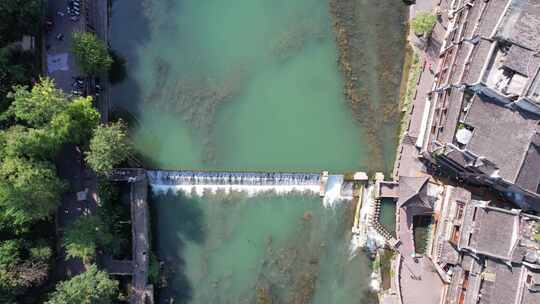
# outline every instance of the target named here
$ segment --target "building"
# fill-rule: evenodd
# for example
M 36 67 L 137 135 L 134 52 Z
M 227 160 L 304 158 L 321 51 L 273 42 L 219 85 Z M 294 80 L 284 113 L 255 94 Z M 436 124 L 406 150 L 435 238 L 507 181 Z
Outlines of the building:
M 426 109 L 416 145 L 421 155 L 443 173 L 463 182 L 489 186 L 501 193 L 524 210 L 540 211 L 540 30 L 540 0 L 471 0 L 465 1 L 455 0 L 449 14 L 452 19 L 447 31 L 447 36 L 441 48 L 439 64 L 430 98 L 426 102 Z
M 540 240 L 537 235 L 540 231 L 540 218 L 523 213 L 519 210 L 509 210 L 491 206 L 487 201 L 471 200 L 465 203 L 456 204 L 455 213 L 451 213 L 452 228 L 450 235 L 442 234 L 440 242 L 446 241 L 452 246 L 444 249 L 437 263 L 447 263 L 443 266 L 451 276 L 451 280 L 447 288 L 444 303 L 451 304 L 507 304 L 511 303 L 520 304 L 540 303 Z
M 420 99 L 415 100 L 413 118 L 403 139 L 402 153 L 416 156 L 406 158 L 407 162 L 395 172 L 396 182 L 381 185 L 381 193 L 397 198 L 397 233 L 400 243 L 398 250 L 401 268 L 398 277 L 403 303 L 488 304 L 523 304 L 540 303 L 540 216 L 540 148 L 540 0 L 449 0 L 440 2 L 445 14 L 438 26 L 447 29 L 444 39 L 433 48 L 439 50 L 433 75 L 434 80 L 430 89 L 424 88 Z M 428 245 L 424 253 L 418 254 L 414 228 L 414 217 L 420 215 L 432 216 Z M 430 293 L 430 301 L 423 301 L 427 296 L 415 297 L 410 288 Z M 438 286 L 440 280 L 441 297 L 430 290 Z M 422 159 L 423 165 L 411 162 L 411 158 Z

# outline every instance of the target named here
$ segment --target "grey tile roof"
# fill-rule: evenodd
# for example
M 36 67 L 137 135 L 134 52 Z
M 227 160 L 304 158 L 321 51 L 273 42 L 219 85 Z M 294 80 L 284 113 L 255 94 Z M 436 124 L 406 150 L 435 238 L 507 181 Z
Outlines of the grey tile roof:
M 513 43 L 527 48 L 531 50 L 536 50 L 540 49 L 540 0 L 512 0 L 512 2 L 508 9 L 505 13 L 500 27 L 497 31 L 496 36 L 507 40 Z M 500 2 L 498 1 L 489 1 L 492 2 Z
M 448 241 L 443 241 L 442 245 L 441 260 L 446 263 L 449 264 L 456 265 L 459 261 L 459 253 L 457 249 Z
M 538 68 L 538 57 L 534 56 L 535 52 L 528 50 L 517 45 L 512 45 L 509 50 L 504 60 L 503 65 L 508 68 L 525 76 L 530 77 L 534 75 Z
M 455 55 L 456 56 L 453 67 L 453 71 L 451 73 L 449 83 L 456 84 L 460 83 L 463 70 L 465 67 L 465 63 L 467 59 L 469 52 L 473 47 L 472 43 L 462 42 L 459 47 Z
M 428 176 L 420 177 L 415 177 L 401 176 L 399 179 L 399 193 L 398 204 L 399 208 L 405 204 L 420 193 L 422 188 L 424 187 L 427 182 L 429 178 Z
M 493 42 L 485 39 L 480 39 L 480 41 L 475 45 L 472 53 L 470 59 L 470 61 L 464 75 L 462 82 L 471 84 L 479 81 L 481 72 L 485 62 L 489 59 L 488 56 Z
M 538 121 L 537 117 L 526 116 L 519 111 L 494 103 L 487 99 L 484 100 L 477 95 L 474 95 L 472 105 L 465 119 L 465 123 L 474 127 L 473 135 L 466 149 L 477 155 L 485 157 L 497 165 L 500 168 L 499 175 L 508 181 L 515 182 L 523 159 L 529 147 L 532 134 L 536 132 Z
M 540 189 L 539 190 L 540 180 L 540 133 L 535 133 L 531 142 L 528 148 L 517 179 L 516 184 L 527 190 L 537 193 Z
M 461 90 L 452 87 L 450 94 L 448 98 L 448 103 L 446 107 L 446 118 L 444 122 L 442 122 L 443 128 L 439 133 L 437 139 L 441 142 L 448 143 L 452 143 L 461 110 L 463 99 L 464 92 Z
M 473 36 L 474 32 L 474 27 L 476 23 L 481 15 L 483 5 L 487 5 L 481 1 L 476 0 L 472 7 L 469 8 L 467 18 L 467 25 L 463 34 L 465 38 L 470 38 Z
M 481 22 L 479 28 L 479 34 L 483 37 L 490 37 L 497 23 L 507 4 L 508 0 L 491 0 L 486 3 L 487 6 L 481 18 Z
M 511 256 L 511 252 L 515 245 L 515 241 L 514 236 L 518 234 L 519 226 L 519 216 L 506 213 L 494 210 L 482 208 L 477 208 L 476 212 L 475 227 L 471 237 L 470 247 L 480 252 L 495 256 L 510 258 Z
M 520 278 L 522 269 L 519 267 L 510 267 L 504 264 L 495 262 L 495 261 L 489 259 L 485 271 L 494 274 L 494 282 L 484 281 L 483 288 L 480 290 L 481 296 L 479 304 L 507 304 L 514 303 L 519 294 L 521 285 Z

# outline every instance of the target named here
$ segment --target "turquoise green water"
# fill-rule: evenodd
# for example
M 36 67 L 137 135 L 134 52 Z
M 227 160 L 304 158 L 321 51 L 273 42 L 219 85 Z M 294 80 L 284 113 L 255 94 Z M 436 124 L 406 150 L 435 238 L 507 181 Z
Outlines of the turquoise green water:
M 369 270 L 366 258 L 361 255 L 349 261 L 348 243 L 350 227 L 349 212 L 347 205 L 332 209 L 320 208 L 320 199 L 301 197 L 259 197 L 250 199 L 234 198 L 195 199 L 170 195 L 160 197 L 156 201 L 156 217 L 161 221 L 178 223 L 173 228 L 168 225 L 157 225 L 157 235 L 158 251 L 162 253 L 162 257 L 171 264 L 180 265 L 179 269 L 182 273 L 169 282 L 170 286 L 161 293 L 161 300 L 167 300 L 171 296 L 177 296 L 180 303 L 189 300 L 193 303 L 264 303 L 256 301 L 257 294 L 263 294 L 267 291 L 274 303 L 357 303 L 366 297 Z
M 392 199 L 383 199 L 381 203 L 381 215 L 380 222 L 387 228 L 389 232 L 395 234 L 395 228 L 396 220 L 395 222 L 396 210 L 396 201 Z
M 141 9 L 147 21 L 141 31 L 132 31 L 133 24 L 113 23 L 113 41 L 122 40 L 126 42 L 113 44 L 128 60 L 129 81 L 119 86 L 115 102 L 130 110 L 139 109 L 140 126 L 136 131 L 136 146 L 156 168 L 205 168 L 291 170 L 323 170 L 341 171 L 362 168 L 367 148 L 362 146 L 362 131 L 354 121 L 342 94 L 343 85 L 335 62 L 337 57 L 326 2 L 321 0 L 281 1 L 254 0 L 215 1 L 153 1 L 145 0 Z M 131 19 L 127 1 L 117 1 L 117 20 Z
M 362 125 L 354 118 L 342 93 L 344 84 L 336 63 L 337 55 L 327 2 L 323 0 L 139 0 L 113 0 L 112 46 L 127 62 L 128 78 L 114 87 L 112 96 L 117 110 L 130 112 L 137 119 L 132 131 L 136 147 L 149 166 L 168 169 L 212 169 L 302 171 L 329 170 L 335 172 L 359 170 L 367 167 L 369 149 Z M 165 262 L 167 284 L 159 291 L 159 302 L 164 303 L 175 297 L 177 303 L 267 303 L 260 298 L 267 295 L 276 303 L 372 303 L 368 293 L 369 263 L 363 254 L 350 258 L 349 249 L 352 207 L 346 202 L 333 209 L 323 209 L 320 198 L 288 196 L 247 198 L 240 196 L 193 198 L 171 195 L 151 198 L 154 249 Z M 364 50 L 376 57 L 377 50 L 374 43 L 367 43 Z M 375 74 L 360 75 L 374 83 L 383 78 Z M 393 144 L 382 139 L 380 145 L 395 148 Z M 367 10 L 372 6 L 362 2 Z

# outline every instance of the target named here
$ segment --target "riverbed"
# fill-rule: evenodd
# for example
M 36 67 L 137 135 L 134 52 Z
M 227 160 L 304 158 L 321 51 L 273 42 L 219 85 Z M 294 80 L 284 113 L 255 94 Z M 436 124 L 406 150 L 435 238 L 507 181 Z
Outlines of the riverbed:
M 338 47 L 329 2 L 321 0 L 233 0 L 229 1 L 209 0 L 114 0 L 111 37 L 113 50 L 126 60 L 127 78 L 113 87 L 113 103 L 118 114 L 128 112 L 133 116 L 132 132 L 137 151 L 148 166 L 163 169 L 185 169 L 263 171 L 341 172 L 371 169 L 387 171 L 393 160 L 397 121 L 381 119 L 371 120 L 377 111 L 359 115 L 343 93 L 347 79 L 340 69 Z M 190 197 L 169 194 L 153 196 L 151 203 L 155 251 L 166 263 L 167 284 L 159 293 L 160 303 L 176 297 L 178 303 L 268 303 L 264 299 L 272 299 L 274 303 L 369 303 L 369 261 L 364 254 L 351 255 L 349 247 L 352 207 L 347 201 L 325 209 L 319 197 L 295 195 L 247 197 L 241 194 Z M 374 69 L 355 76 L 365 90 L 376 92 L 371 100 L 375 110 L 381 105 L 398 105 L 399 81 L 388 81 L 400 77 L 399 49 L 402 45 L 402 24 L 393 21 L 388 28 L 363 25 L 367 22 L 376 22 L 376 16 L 404 15 L 404 7 L 389 0 L 382 6 L 359 0 L 356 9 L 362 12 L 357 23 L 348 25 L 365 36 L 363 54 L 371 58 Z M 391 61 L 379 57 L 380 48 L 398 47 Z M 379 127 L 376 133 L 367 127 L 366 121 L 375 121 Z M 381 43 L 376 36 L 388 34 L 389 43 Z

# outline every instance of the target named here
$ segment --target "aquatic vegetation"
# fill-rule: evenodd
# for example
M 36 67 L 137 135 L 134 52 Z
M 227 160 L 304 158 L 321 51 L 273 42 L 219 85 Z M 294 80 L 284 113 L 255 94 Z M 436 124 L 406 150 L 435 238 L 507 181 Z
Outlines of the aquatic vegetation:
M 269 288 L 267 287 L 259 287 L 258 289 L 257 287 L 256 304 L 272 304 L 273 302 L 270 292 Z
M 190 126 L 194 133 L 193 135 L 201 138 L 203 143 L 204 151 L 203 159 L 211 164 L 215 159 L 215 148 L 212 139 L 213 126 L 215 122 L 216 112 L 221 104 L 231 99 L 239 90 L 244 77 L 244 71 L 240 69 L 230 75 L 224 80 L 218 80 L 210 77 L 204 78 L 179 78 L 174 81 L 174 75 L 182 75 L 175 71 L 171 71 L 171 65 L 163 59 L 159 58 L 154 58 L 154 76 L 155 82 L 153 88 L 145 99 L 146 103 L 156 107 L 162 111 L 168 113 L 175 113 L 186 123 Z
M 370 149 L 368 171 L 387 171 L 391 165 L 384 158 L 384 150 L 381 143 L 388 125 L 394 125 L 396 130 L 399 119 L 399 92 L 403 57 L 400 54 L 401 49 L 396 49 L 393 44 L 404 41 L 406 32 L 398 33 L 390 33 L 387 21 L 394 19 L 404 19 L 404 11 L 394 10 L 388 10 L 389 14 L 382 14 L 366 15 L 361 3 L 350 0 L 330 0 L 330 10 L 332 18 L 332 24 L 339 53 L 337 60 L 344 79 L 344 94 L 348 101 L 356 119 L 363 126 Z M 371 54 L 366 51 L 366 45 L 369 43 L 373 44 L 377 50 Z M 369 3 L 384 11 L 385 2 Z M 399 39 L 388 39 L 393 35 L 402 35 Z M 379 33 L 374 36 L 370 33 Z M 359 20 L 365 20 L 362 24 Z M 365 27 L 370 27 L 367 31 Z
M 323 23 L 305 20 L 301 20 L 295 19 L 295 23 L 287 27 L 287 30 L 279 33 L 277 37 L 272 44 L 271 50 L 271 54 L 279 60 L 282 61 L 286 60 L 303 49 L 306 43 L 313 41 L 320 41 L 326 38 L 329 33 L 322 27 Z

